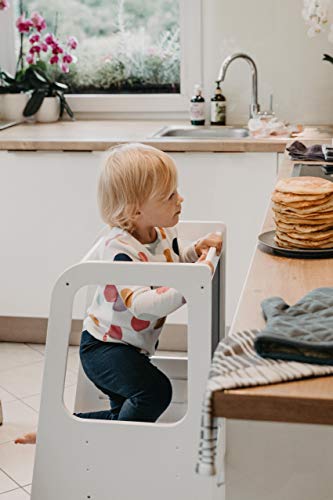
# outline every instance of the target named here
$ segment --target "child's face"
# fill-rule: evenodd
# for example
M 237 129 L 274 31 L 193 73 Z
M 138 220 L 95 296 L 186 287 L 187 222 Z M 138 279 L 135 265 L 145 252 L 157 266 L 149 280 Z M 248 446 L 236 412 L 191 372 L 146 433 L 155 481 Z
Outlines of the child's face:
M 150 199 L 143 204 L 140 209 L 140 213 L 138 217 L 138 223 L 143 226 L 150 227 L 160 226 L 161 227 L 173 227 L 178 223 L 181 210 L 181 204 L 184 199 L 179 194 L 177 190 L 174 190 L 171 194 L 160 200 L 154 200 Z

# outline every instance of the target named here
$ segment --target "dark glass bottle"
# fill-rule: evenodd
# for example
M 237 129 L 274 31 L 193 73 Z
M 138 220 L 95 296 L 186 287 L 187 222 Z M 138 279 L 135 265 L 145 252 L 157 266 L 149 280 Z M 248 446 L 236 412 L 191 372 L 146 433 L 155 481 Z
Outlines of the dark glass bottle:
M 223 126 L 226 125 L 226 99 L 223 95 L 220 86 L 220 84 L 217 80 L 216 87 L 214 95 L 211 99 L 211 125 L 219 125 Z
M 202 94 L 202 90 L 200 86 L 196 84 L 195 89 L 195 95 L 191 98 L 190 105 L 190 119 L 192 125 L 205 125 L 205 100 Z

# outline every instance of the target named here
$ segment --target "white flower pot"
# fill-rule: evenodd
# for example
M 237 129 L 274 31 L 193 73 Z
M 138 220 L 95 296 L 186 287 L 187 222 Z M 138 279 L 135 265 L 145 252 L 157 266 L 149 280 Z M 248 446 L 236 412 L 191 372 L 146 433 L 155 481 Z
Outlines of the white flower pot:
M 23 115 L 23 111 L 29 98 L 29 96 L 25 93 L 15 93 L 13 94 L 9 93 L 2 96 L 3 100 L 3 118 L 7 120 L 16 121 L 24 121 L 27 119 Z
M 35 117 L 38 122 L 42 122 L 46 123 L 50 122 L 54 122 L 58 120 L 60 115 L 60 100 L 58 96 L 54 97 L 46 97 L 43 102 L 40 108 L 36 114 Z

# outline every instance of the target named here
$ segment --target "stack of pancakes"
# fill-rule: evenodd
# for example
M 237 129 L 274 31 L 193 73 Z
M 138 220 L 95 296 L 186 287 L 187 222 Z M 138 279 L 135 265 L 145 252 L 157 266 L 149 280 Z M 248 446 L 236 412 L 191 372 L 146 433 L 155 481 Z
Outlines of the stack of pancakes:
M 317 177 L 290 177 L 292 178 L 281 179 L 277 184 L 272 196 L 274 216 L 276 224 L 276 230 L 275 241 L 278 246 L 286 248 L 297 248 L 310 249 L 333 248 L 333 182 Z

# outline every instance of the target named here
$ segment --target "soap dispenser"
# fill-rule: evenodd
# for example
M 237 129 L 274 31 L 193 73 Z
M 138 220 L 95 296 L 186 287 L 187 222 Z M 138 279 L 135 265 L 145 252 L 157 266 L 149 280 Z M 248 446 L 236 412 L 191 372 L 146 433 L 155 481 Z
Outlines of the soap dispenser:
M 223 96 L 219 81 L 216 81 L 216 87 L 215 92 L 211 100 L 211 125 L 218 125 L 222 126 L 226 125 L 226 98 Z
M 200 85 L 195 85 L 194 95 L 191 99 L 190 104 L 190 120 L 192 125 L 205 125 L 205 100 L 202 94 L 202 90 Z

